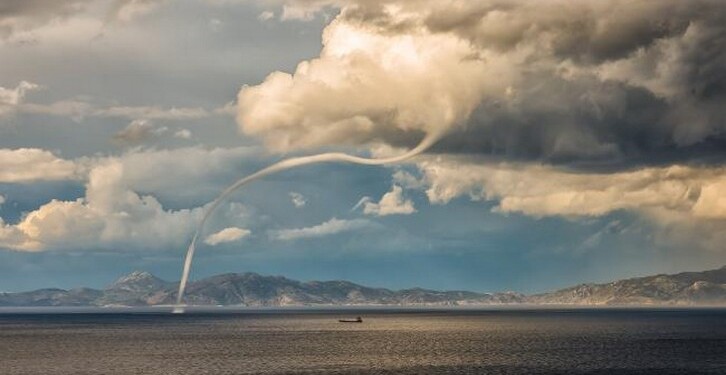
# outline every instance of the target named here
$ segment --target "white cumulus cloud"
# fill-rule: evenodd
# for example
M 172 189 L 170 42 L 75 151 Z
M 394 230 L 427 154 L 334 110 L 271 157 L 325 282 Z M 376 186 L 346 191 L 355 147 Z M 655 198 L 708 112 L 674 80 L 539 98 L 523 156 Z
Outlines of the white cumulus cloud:
M 378 203 L 374 202 L 368 197 L 364 197 L 353 209 L 354 210 L 359 207 L 363 207 L 363 213 L 369 215 L 381 216 L 396 215 L 407 215 L 417 212 L 412 201 L 403 197 L 403 189 L 397 185 L 393 185 L 391 191 L 384 194 Z
M 480 84 L 487 74 L 480 60 L 470 58 L 470 43 L 451 34 L 430 32 L 422 29 L 414 33 L 401 34 L 390 32 L 339 17 L 326 28 L 323 37 L 323 49 L 319 58 L 300 63 L 293 74 L 279 72 L 271 73 L 261 85 L 243 87 L 238 96 L 238 120 L 241 130 L 247 134 L 261 136 L 269 147 L 279 151 L 333 144 L 355 144 L 378 140 L 392 141 L 407 137 L 418 140 L 422 133 L 439 132 L 464 121 L 481 99 Z M 393 17 L 409 17 L 391 10 Z
M 59 158 L 49 151 L 32 148 L 22 148 L 20 149 L 0 149 L 0 182 L 11 183 L 26 183 L 36 181 L 66 180 L 79 178 L 82 170 L 81 166 L 72 161 L 66 160 Z
M 497 202 L 494 211 L 505 214 L 516 213 L 534 217 L 562 217 L 575 220 L 603 216 L 620 211 L 633 213 L 646 222 L 653 232 L 652 238 L 655 246 L 668 247 L 676 246 L 706 249 L 712 251 L 722 250 L 726 231 L 726 168 L 719 166 L 689 166 L 681 165 L 649 167 L 619 172 L 597 172 L 574 171 L 546 165 L 534 165 L 527 163 L 484 162 L 461 157 L 446 156 L 428 159 L 419 163 L 423 186 L 430 202 L 434 204 L 445 204 L 458 197 Z
M 307 203 L 307 201 L 305 197 L 301 194 L 297 192 L 290 192 L 289 194 L 291 201 L 296 208 L 300 208 L 304 207 Z
M 146 140 L 154 135 L 154 131 L 152 123 L 147 120 L 135 120 L 130 122 L 128 126 L 116 133 L 113 137 L 114 140 L 120 143 L 136 144 Z
M 0 87 L 0 117 L 2 117 L 14 113 L 22 102 L 27 92 L 39 89 L 39 85 L 26 81 L 22 81 L 14 88 L 8 88 Z
M 222 230 L 209 236 L 205 239 L 205 243 L 211 246 L 215 246 L 220 244 L 238 241 L 250 235 L 251 231 L 247 229 L 234 227 L 230 227 Z
M 140 195 L 123 184 L 124 166 L 119 160 L 110 159 L 96 165 L 90 172 L 85 197 L 72 201 L 53 200 L 30 212 L 17 225 L 5 227 L 6 234 L 5 238 L 0 238 L 0 245 L 20 250 L 31 251 L 38 251 L 50 249 L 102 249 L 131 247 L 137 249 L 162 249 L 172 247 L 181 247 L 201 216 L 201 208 L 174 210 L 166 210 L 156 198 L 150 195 Z
M 273 238 L 279 240 L 288 241 L 300 239 L 315 238 L 328 236 L 344 232 L 348 232 L 370 228 L 372 224 L 370 221 L 361 219 L 346 220 L 342 219 L 333 218 L 330 220 L 315 226 L 303 228 L 278 230 L 271 233 Z
M 719 194 L 715 194 L 726 181 L 726 169 L 720 168 L 677 166 L 644 168 L 631 171 L 609 173 L 580 172 L 564 170 L 553 166 L 503 163 L 469 163 L 456 157 L 423 162 L 419 164 L 427 185 L 426 192 L 431 203 L 443 204 L 461 195 L 477 200 L 483 199 L 500 201 L 496 209 L 501 212 L 516 212 L 534 216 L 601 216 L 617 210 L 646 211 L 652 209 L 663 209 L 688 212 L 695 217 L 715 217 L 726 218 L 726 210 Z
M 81 176 L 87 178 L 85 195 L 75 200 L 65 201 L 55 199 L 28 213 L 16 224 L 0 223 L 0 247 L 22 251 L 87 250 L 156 251 L 184 247 L 201 218 L 205 206 L 176 209 L 170 209 L 163 206 L 158 197 L 172 198 L 179 196 L 188 199 L 205 201 L 209 199 L 210 176 L 228 171 L 245 156 L 254 152 L 247 148 L 225 149 L 205 149 L 198 146 L 175 150 L 133 150 L 123 156 L 83 160 L 88 171 Z M 0 181 L 26 181 L 54 177 L 48 173 L 39 173 L 42 169 L 21 169 L 19 173 L 11 173 L 14 169 L 0 168 Z M 47 165 L 54 166 L 58 159 L 46 151 L 32 149 L 30 155 L 45 161 Z M 55 178 L 77 176 L 75 163 L 61 160 L 60 165 L 68 165 L 68 171 Z M 180 186 L 194 186 L 196 189 L 179 189 Z M 0 152 L 0 163 L 10 159 L 2 156 Z
M 114 20 L 122 22 L 128 22 L 151 13 L 156 10 L 167 2 L 166 0 L 116 0 L 112 8 L 111 16 Z

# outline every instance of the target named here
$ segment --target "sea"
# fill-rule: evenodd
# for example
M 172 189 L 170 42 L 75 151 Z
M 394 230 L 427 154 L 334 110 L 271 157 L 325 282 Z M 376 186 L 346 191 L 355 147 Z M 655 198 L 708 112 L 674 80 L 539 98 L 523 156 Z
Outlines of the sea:
M 6 309 L 0 309 L 0 375 L 57 374 L 430 374 L 726 374 L 726 309 L 710 308 L 695 309 L 614 308 L 602 309 L 565 308 L 471 309 L 392 309 L 374 308 L 320 309 L 192 309 L 183 314 L 171 314 L 163 309 Z M 361 316 L 363 323 L 340 323 L 339 319 L 350 319 Z

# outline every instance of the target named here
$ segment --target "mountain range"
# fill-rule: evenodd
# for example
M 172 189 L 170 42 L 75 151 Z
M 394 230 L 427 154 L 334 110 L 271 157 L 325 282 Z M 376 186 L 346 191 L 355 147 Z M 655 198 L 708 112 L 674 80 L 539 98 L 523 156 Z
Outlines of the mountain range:
M 620 280 L 604 284 L 584 284 L 548 293 L 529 295 L 513 292 L 491 293 L 480 293 L 467 291 L 438 291 L 419 288 L 396 290 L 368 287 L 345 281 L 320 281 L 302 282 L 279 276 L 264 276 L 254 273 L 218 275 L 192 282 L 188 286 L 185 298 L 189 305 L 232 305 L 261 307 L 288 306 L 374 305 L 415 306 L 500 305 L 504 304 L 567 305 L 726 305 L 726 266 L 715 270 L 643 277 Z M 163 280 L 147 272 L 135 271 L 101 290 L 87 288 L 65 289 L 42 289 L 28 292 L 10 293 L 0 293 L 0 306 L 138 306 L 171 305 L 175 302 L 178 283 Z

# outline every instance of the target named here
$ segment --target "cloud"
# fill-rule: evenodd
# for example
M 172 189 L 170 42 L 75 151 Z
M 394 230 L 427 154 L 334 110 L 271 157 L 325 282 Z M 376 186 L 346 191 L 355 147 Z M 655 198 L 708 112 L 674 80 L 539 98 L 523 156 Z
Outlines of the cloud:
M 425 182 L 421 179 L 404 170 L 397 170 L 392 176 L 394 182 L 404 188 L 411 189 L 421 189 L 425 186 Z
M 726 137 L 726 73 L 726 7 L 717 0 L 676 1 L 621 0 L 524 2 L 512 0 L 447 1 L 345 0 L 311 1 L 265 2 L 288 9 L 289 18 L 309 19 L 330 6 L 341 10 L 323 32 L 323 48 L 318 58 L 301 62 L 292 73 L 274 72 L 258 85 L 242 87 L 238 95 L 238 124 L 243 133 L 261 138 L 271 150 L 283 152 L 305 148 L 381 143 L 393 147 L 409 147 L 423 133 L 442 132 L 447 134 L 432 150 L 441 158 L 419 163 L 422 179 L 398 170 L 395 185 L 426 190 L 430 202 L 442 204 L 461 196 L 497 202 L 496 211 L 540 217 L 557 216 L 572 218 L 600 217 L 619 211 L 635 212 L 664 230 L 691 221 L 715 238 L 726 217 L 722 198 Z M 377 203 L 367 196 L 357 204 L 370 214 L 380 214 L 385 206 L 406 207 L 395 189 Z
M 151 123 L 146 120 L 134 120 L 126 127 L 113 136 L 114 141 L 127 144 L 136 144 L 146 140 L 154 135 L 154 129 Z
M 152 138 L 160 136 L 169 131 L 169 128 L 164 126 L 156 127 L 148 120 L 134 120 L 126 127 L 112 136 L 114 141 L 120 144 L 133 145 L 142 143 Z M 189 139 L 191 136 L 191 132 L 185 129 L 177 131 L 173 136 L 177 138 Z
M 694 205 L 692 207 L 691 211 L 695 217 L 713 219 L 726 219 L 726 195 L 723 194 L 726 192 L 726 176 L 721 175 L 717 178 L 713 178 L 708 181 L 703 183 L 700 187 L 700 194 Z
M 211 199 L 222 187 L 217 180 L 230 180 L 229 174 L 237 173 L 241 161 L 251 162 L 260 150 L 254 147 L 220 148 L 208 148 L 197 146 L 165 150 L 154 150 L 132 149 L 118 157 L 112 157 L 97 159 L 96 164 L 102 163 L 108 160 L 120 162 L 123 173 L 117 183 L 128 188 L 156 196 L 165 200 L 184 201 L 205 201 Z M 194 188 L 179 188 L 182 186 L 193 186 Z
M 237 112 L 237 104 L 234 102 L 227 102 L 226 104 L 221 107 L 216 108 L 212 111 L 214 114 L 226 116 L 235 116 Z
M 4 0 L 0 6 L 0 39 L 7 38 L 16 32 L 29 30 L 33 28 L 47 23 L 53 20 L 62 19 L 77 13 L 83 11 L 91 0 L 67 0 L 63 1 L 47 0 Z
M 93 108 L 90 103 L 80 100 L 69 99 L 54 102 L 50 104 L 22 103 L 24 104 L 18 106 L 18 111 L 22 113 L 50 115 L 70 118 L 77 122 L 81 122 L 84 118 L 93 114 Z
M 224 24 L 220 19 L 216 18 L 211 18 L 208 23 L 210 30 L 214 32 L 218 32 L 222 30 Z
M 202 108 L 196 107 L 197 108 L 173 107 L 168 109 L 155 106 L 138 106 L 134 107 L 126 106 L 113 107 L 96 110 L 92 115 L 100 117 L 116 117 L 151 120 L 193 120 L 203 118 L 209 116 L 209 112 Z
M 489 201 L 497 203 L 493 211 L 505 214 L 515 213 L 538 218 L 547 217 L 562 217 L 572 221 L 601 217 L 619 212 L 634 214 L 649 231 L 648 237 L 656 248 L 682 248 L 721 251 L 726 235 L 726 200 L 722 197 L 726 187 L 726 166 L 694 166 L 680 165 L 640 168 L 626 171 L 593 173 L 560 168 L 556 166 L 526 163 L 489 162 L 467 157 L 442 156 L 419 162 L 418 166 L 423 176 L 421 180 L 429 201 L 434 204 L 445 204 L 458 197 L 465 197 L 475 201 Z
M 230 227 L 222 230 L 216 233 L 211 235 L 206 238 L 205 243 L 211 246 L 216 246 L 223 243 L 235 242 L 250 235 L 251 231 L 241 228 L 234 227 Z
M 438 132 L 462 123 L 481 100 L 479 86 L 486 73 L 479 62 L 468 57 L 471 53 L 469 43 L 453 35 L 423 31 L 415 33 L 396 33 L 349 21 L 344 16 L 340 16 L 325 29 L 323 36 L 323 49 L 319 58 L 299 64 L 294 74 L 279 72 L 271 73 L 261 85 L 243 87 L 238 96 L 238 122 L 243 133 L 262 137 L 270 148 L 279 151 L 335 144 L 358 144 L 376 140 L 415 144 L 423 133 Z
M 403 189 L 397 185 L 393 185 L 391 191 L 384 194 L 378 203 L 372 202 L 369 197 L 365 197 L 352 209 L 354 210 L 362 206 L 364 214 L 377 216 L 400 215 L 409 215 L 416 212 L 413 202 L 403 197 Z
M 499 202 L 496 210 L 500 212 L 516 212 L 532 216 L 601 216 L 619 210 L 646 211 L 658 209 L 687 212 L 695 218 L 726 218 L 726 213 L 719 195 L 712 193 L 724 185 L 726 168 L 676 166 L 647 168 L 624 172 L 608 173 L 587 173 L 563 170 L 553 166 L 503 163 L 497 164 L 468 163 L 463 160 L 454 158 L 449 160 L 428 161 L 419 164 L 427 184 L 426 193 L 432 203 L 442 204 L 460 196 L 467 196 L 475 200 L 495 200 Z
M 543 160 L 552 163 L 567 163 L 587 161 L 618 163 L 627 168 L 636 163 L 657 164 L 666 159 L 688 160 L 705 148 L 699 143 L 720 142 L 724 136 L 724 111 L 714 103 L 723 100 L 726 91 L 720 89 L 726 79 L 716 68 L 726 62 L 726 53 L 722 53 L 725 33 L 723 4 L 715 1 L 698 1 L 687 4 L 675 1 L 651 2 L 646 1 L 556 2 L 529 3 L 505 2 L 472 5 L 467 13 L 444 12 L 426 19 L 427 26 L 445 32 L 454 32 L 471 41 L 482 51 L 491 52 L 490 61 L 508 62 L 509 70 L 496 77 L 503 83 L 502 90 L 489 92 L 468 124 L 467 131 L 451 138 L 442 149 L 501 155 L 510 159 Z M 577 26 L 569 21 L 579 13 Z M 527 32 L 532 26 L 542 32 Z
M 220 188 L 212 183 L 216 174 L 230 171 L 240 159 L 251 155 L 254 151 L 248 148 L 224 149 L 206 149 L 195 147 L 182 149 L 153 151 L 134 150 L 119 157 L 110 157 L 85 160 L 88 169 L 85 196 L 69 201 L 53 200 L 28 213 L 16 224 L 0 223 L 0 247 L 23 251 L 79 250 L 159 251 L 183 247 L 189 239 L 202 215 L 204 206 L 175 209 L 165 208 L 159 199 L 189 201 L 206 201 Z M 36 169 L 22 169 L 33 176 L 23 175 L 21 181 L 32 179 L 49 179 L 53 176 Z M 54 165 L 52 153 L 35 149 L 30 155 L 40 155 L 47 164 Z M 195 189 L 179 189 L 179 186 L 194 186 Z M 0 162 L 11 159 L 1 154 Z M 19 180 L 15 174 L 10 174 L 13 182 Z M 0 168 L 2 172 L 13 169 Z M 210 192 L 210 183 L 215 187 Z
M 19 113 L 39 114 L 71 118 L 75 121 L 80 121 L 87 117 L 106 118 L 123 118 L 131 120 L 144 120 L 187 121 L 203 119 L 214 115 L 219 116 L 227 116 L 231 114 L 233 105 L 229 103 L 222 107 L 209 111 L 200 107 L 177 107 L 165 108 L 158 106 L 121 106 L 101 107 L 87 100 L 67 99 L 46 104 L 24 103 L 13 105 Z M 3 106 L 0 101 L 0 116 Z M 0 99 L 3 94 L 0 87 Z
M 188 140 L 192 138 L 192 134 L 190 130 L 186 129 L 180 129 L 174 133 L 174 136 L 175 138 L 184 139 Z
M 719 151 L 726 140 L 726 111 L 721 104 L 726 98 L 726 78 L 721 67 L 726 63 L 726 14 L 722 3 L 714 0 L 678 1 L 557 1 L 535 2 L 507 1 L 354 1 L 287 1 L 286 7 L 299 10 L 300 19 L 331 5 L 342 8 L 323 33 L 323 50 L 318 58 L 300 63 L 293 74 L 274 72 L 260 85 L 244 87 L 239 94 L 238 126 L 247 134 L 261 137 L 272 150 L 283 151 L 301 148 L 380 141 L 394 145 L 411 145 L 421 132 L 444 131 L 451 133 L 437 148 L 438 152 L 493 154 L 512 160 L 533 160 L 556 164 L 616 164 L 625 170 L 635 164 L 657 164 L 667 160 L 687 161 L 704 155 L 723 158 Z
M 11 225 L 7 225 L 1 217 L 0 220 L 0 246 L 6 247 L 11 247 L 18 248 L 21 246 L 27 245 L 27 251 L 32 251 L 32 244 L 25 243 L 25 237 L 23 233 L 16 227 Z
M 275 15 L 274 12 L 270 11 L 264 11 L 258 15 L 257 19 L 263 22 L 269 21 L 269 20 L 273 19 Z
M 79 179 L 83 167 L 73 162 L 59 158 L 50 152 L 45 150 L 30 148 L 23 148 L 19 149 L 0 149 L 0 183 L 29 183 L 35 181 L 45 181 Z
M 20 104 L 21 105 L 26 94 L 30 91 L 40 89 L 39 85 L 26 81 L 22 81 L 13 89 L 0 87 L 0 118 L 14 113 Z
M 158 9 L 168 1 L 166 0 L 115 0 L 110 14 L 112 19 L 119 22 L 128 22 L 151 13 Z
M 331 220 L 315 226 L 304 228 L 279 230 L 271 232 L 272 237 L 278 240 L 289 241 L 301 239 L 315 238 L 328 236 L 340 233 L 360 230 L 370 228 L 372 224 L 370 221 L 362 219 L 345 220 L 341 219 L 333 218 Z
M 300 208 L 304 207 L 307 203 L 306 199 L 305 198 L 302 194 L 295 192 L 290 192 L 289 194 L 291 201 L 296 208 Z
M 298 20 L 299 21 L 310 21 L 314 19 L 316 15 L 322 12 L 327 5 L 328 1 L 309 1 L 307 2 L 290 2 L 283 5 L 280 17 L 282 21 Z
M 96 166 L 89 172 L 89 180 L 86 186 L 86 196 L 73 201 L 64 201 L 54 200 L 29 213 L 17 225 L 5 227 L 6 237 L 0 239 L 0 245 L 22 251 L 38 251 L 52 249 L 71 249 L 75 250 L 119 248 L 131 247 L 135 248 L 160 249 L 182 246 L 195 224 L 201 217 L 201 208 L 176 210 L 165 210 L 157 199 L 150 195 L 140 195 L 122 184 L 124 170 L 122 162 L 115 160 L 109 160 Z
M 339 8 L 345 5 L 353 2 L 333 0 L 257 0 L 258 5 L 265 7 L 271 7 L 280 8 L 280 21 L 302 21 L 304 22 L 313 20 L 317 16 L 321 14 L 327 18 Z M 266 21 L 274 17 L 275 13 L 270 10 L 266 10 L 257 18 L 262 21 Z M 206 0 L 211 3 L 216 4 L 232 4 L 240 2 L 239 0 Z

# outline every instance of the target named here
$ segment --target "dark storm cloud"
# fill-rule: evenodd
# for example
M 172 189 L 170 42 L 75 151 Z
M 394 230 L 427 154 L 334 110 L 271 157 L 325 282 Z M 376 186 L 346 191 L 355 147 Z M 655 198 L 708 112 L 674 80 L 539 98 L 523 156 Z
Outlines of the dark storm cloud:
M 446 18 L 446 13 L 439 13 L 428 20 L 428 25 L 438 31 L 453 30 L 470 40 L 483 50 L 492 49 L 508 54 L 519 49 L 533 48 L 526 65 L 522 68 L 521 81 L 513 85 L 510 97 L 485 100 L 472 117 L 463 136 L 453 138 L 446 149 L 457 150 L 464 146 L 471 151 L 557 162 L 605 161 L 628 164 L 633 163 L 687 162 L 694 157 L 701 158 L 723 154 L 722 146 L 726 138 L 726 112 L 722 104 L 726 98 L 726 4 L 714 1 L 611 2 L 592 4 L 588 2 L 505 3 L 470 14 L 464 19 Z
M 638 48 L 650 46 L 656 39 L 682 34 L 688 26 L 690 20 L 702 17 L 702 9 L 683 2 L 671 1 L 633 1 L 629 2 L 619 1 L 588 2 L 582 1 L 567 2 L 557 1 L 535 2 L 502 1 L 480 2 L 467 7 L 461 7 L 451 12 L 438 12 L 430 15 L 425 21 L 426 26 L 437 32 L 455 32 L 484 48 L 496 47 L 506 51 L 545 34 L 550 40 L 552 50 L 556 55 L 588 61 L 599 61 L 624 57 Z
M 723 129 L 724 110 L 713 100 L 690 100 L 683 103 L 673 103 L 655 96 L 648 90 L 615 82 L 568 81 L 552 77 L 539 77 L 537 85 L 522 95 L 516 107 L 495 99 L 482 103 L 472 115 L 466 127 L 443 140 L 435 150 L 446 153 L 481 153 L 508 160 L 538 160 L 558 164 L 575 164 L 587 167 L 631 167 L 637 165 L 652 165 L 689 162 L 719 163 L 724 161 L 726 146 L 726 136 Z M 697 121 L 707 118 L 708 131 L 681 143 L 679 139 L 689 127 L 699 128 Z M 723 101 L 723 92 L 717 97 Z
M 337 29 L 354 30 L 362 35 L 361 40 L 378 40 L 378 45 L 360 48 L 362 53 L 385 55 L 399 51 L 405 37 L 420 38 L 422 42 L 414 47 L 422 67 L 432 70 L 426 79 L 432 82 L 446 77 L 472 100 L 478 99 L 477 108 L 457 124 L 442 125 L 454 130 L 435 150 L 444 153 L 475 153 L 494 154 L 507 159 L 583 164 L 591 163 L 626 166 L 700 160 L 720 161 L 726 136 L 726 53 L 726 3 L 714 0 L 680 1 L 499 1 L 399 1 L 356 0 L 327 2 L 343 8 L 324 39 L 332 53 L 323 52 L 321 58 L 332 66 L 336 64 L 348 70 L 360 55 L 336 55 L 337 45 L 346 45 Z M 402 134 L 390 130 L 418 128 L 423 126 L 399 121 L 389 128 L 347 132 L 345 140 L 377 138 L 398 146 L 411 146 L 415 133 Z M 467 54 L 458 49 L 449 67 L 427 58 L 444 44 L 426 47 L 426 43 L 444 43 L 437 36 L 469 43 Z M 383 110 L 389 118 L 400 118 L 409 109 L 390 103 L 379 108 L 366 107 L 367 113 L 355 112 L 377 124 L 382 123 L 378 115 Z M 470 82 L 455 83 L 464 69 L 471 70 L 475 64 L 482 74 L 470 72 Z M 294 75 L 293 86 L 302 87 L 308 80 L 306 70 Z M 296 119 L 302 121 L 319 117 L 313 108 Z M 331 127 L 348 118 L 335 117 L 319 128 Z M 284 119 L 279 119 L 280 124 L 269 120 L 270 134 L 280 129 Z M 379 86 L 384 92 L 403 90 L 402 85 Z M 438 92 L 439 98 L 431 103 L 447 102 L 450 93 Z M 425 85 L 411 83 L 410 98 Z M 381 57 L 380 64 L 390 70 L 390 59 Z M 309 1 L 291 1 L 302 7 L 312 5 Z M 338 83 L 331 79 L 323 88 L 337 87 Z M 365 81 L 371 72 L 363 71 L 357 74 Z M 295 133 L 297 128 L 288 124 L 285 132 Z M 408 68 L 402 68 L 393 78 L 408 73 Z M 281 104 L 291 99 L 280 95 Z M 456 109 L 466 113 L 466 106 L 462 105 Z M 386 52 L 370 52 L 374 47 Z M 339 105 L 349 106 L 350 100 Z M 253 130 L 264 135 L 267 131 Z

